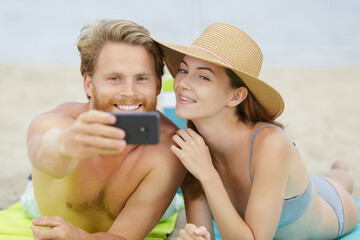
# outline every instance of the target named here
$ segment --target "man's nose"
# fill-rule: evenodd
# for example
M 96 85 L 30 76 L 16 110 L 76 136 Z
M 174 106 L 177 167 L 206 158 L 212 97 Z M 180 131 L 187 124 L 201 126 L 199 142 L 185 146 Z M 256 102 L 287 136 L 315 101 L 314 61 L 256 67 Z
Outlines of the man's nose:
M 128 96 L 133 96 L 135 93 L 135 87 L 133 82 L 129 82 L 125 84 L 123 91 L 123 95 Z

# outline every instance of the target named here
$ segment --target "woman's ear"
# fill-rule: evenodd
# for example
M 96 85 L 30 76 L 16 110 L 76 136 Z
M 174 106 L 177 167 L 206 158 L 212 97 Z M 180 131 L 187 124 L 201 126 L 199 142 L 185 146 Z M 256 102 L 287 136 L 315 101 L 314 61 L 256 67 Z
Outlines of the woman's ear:
M 93 86 L 92 79 L 86 72 L 83 76 L 84 86 L 85 91 L 87 95 L 89 98 L 93 96 Z
M 232 98 L 229 100 L 228 105 L 231 106 L 236 106 L 240 104 L 246 98 L 248 94 L 248 89 L 245 87 L 240 87 L 234 90 Z

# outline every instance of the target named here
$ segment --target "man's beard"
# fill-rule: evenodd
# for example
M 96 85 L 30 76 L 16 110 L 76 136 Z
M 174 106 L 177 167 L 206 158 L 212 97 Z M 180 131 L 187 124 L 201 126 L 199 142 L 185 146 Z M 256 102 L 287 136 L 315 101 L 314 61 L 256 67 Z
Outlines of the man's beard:
M 157 99 L 155 95 L 153 102 L 146 99 L 140 99 L 136 97 L 125 97 L 121 96 L 113 98 L 107 99 L 109 100 L 101 99 L 98 97 L 97 92 L 95 88 L 93 88 L 93 106 L 95 110 L 105 111 L 109 112 L 113 112 L 116 108 L 115 105 L 133 105 L 140 104 L 143 109 L 143 111 L 156 111 Z

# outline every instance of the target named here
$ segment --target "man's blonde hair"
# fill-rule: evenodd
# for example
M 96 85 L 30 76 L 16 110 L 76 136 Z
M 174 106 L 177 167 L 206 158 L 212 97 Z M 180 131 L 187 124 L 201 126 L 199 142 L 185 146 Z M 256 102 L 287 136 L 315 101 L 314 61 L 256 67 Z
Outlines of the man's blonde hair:
M 105 44 L 110 42 L 117 43 L 124 43 L 137 46 L 142 46 L 152 55 L 154 59 L 155 71 L 157 76 L 161 78 L 164 72 L 164 64 L 163 60 L 164 56 L 163 52 L 159 45 L 151 39 L 149 31 L 145 28 L 133 22 L 125 20 L 102 20 L 93 25 L 88 25 L 82 28 L 80 36 L 77 45 L 79 51 L 81 56 L 81 64 L 80 69 L 82 76 L 86 73 L 90 76 L 94 75 L 95 68 L 100 51 Z

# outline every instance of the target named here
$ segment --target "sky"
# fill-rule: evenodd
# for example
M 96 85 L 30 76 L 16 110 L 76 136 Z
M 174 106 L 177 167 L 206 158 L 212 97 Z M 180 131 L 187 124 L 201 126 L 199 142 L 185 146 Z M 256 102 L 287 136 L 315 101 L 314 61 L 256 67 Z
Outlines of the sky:
M 360 0 L 304 0 L 300 1 L 284 0 L 255 0 L 251 1 L 231 0 L 143 0 L 139 1 L 129 0 L 106 0 L 100 1 L 80 0 L 76 1 L 68 0 L 57 1 L 53 0 L 0 0 L 0 63 L 67 64 L 74 65 L 79 64 L 79 55 L 76 48 L 76 42 L 82 27 L 88 24 L 92 24 L 101 19 L 128 19 L 146 27 L 156 39 L 178 44 L 190 45 L 209 24 L 216 22 L 224 22 L 232 24 L 243 30 L 257 42 L 264 54 L 264 66 L 360 66 Z

